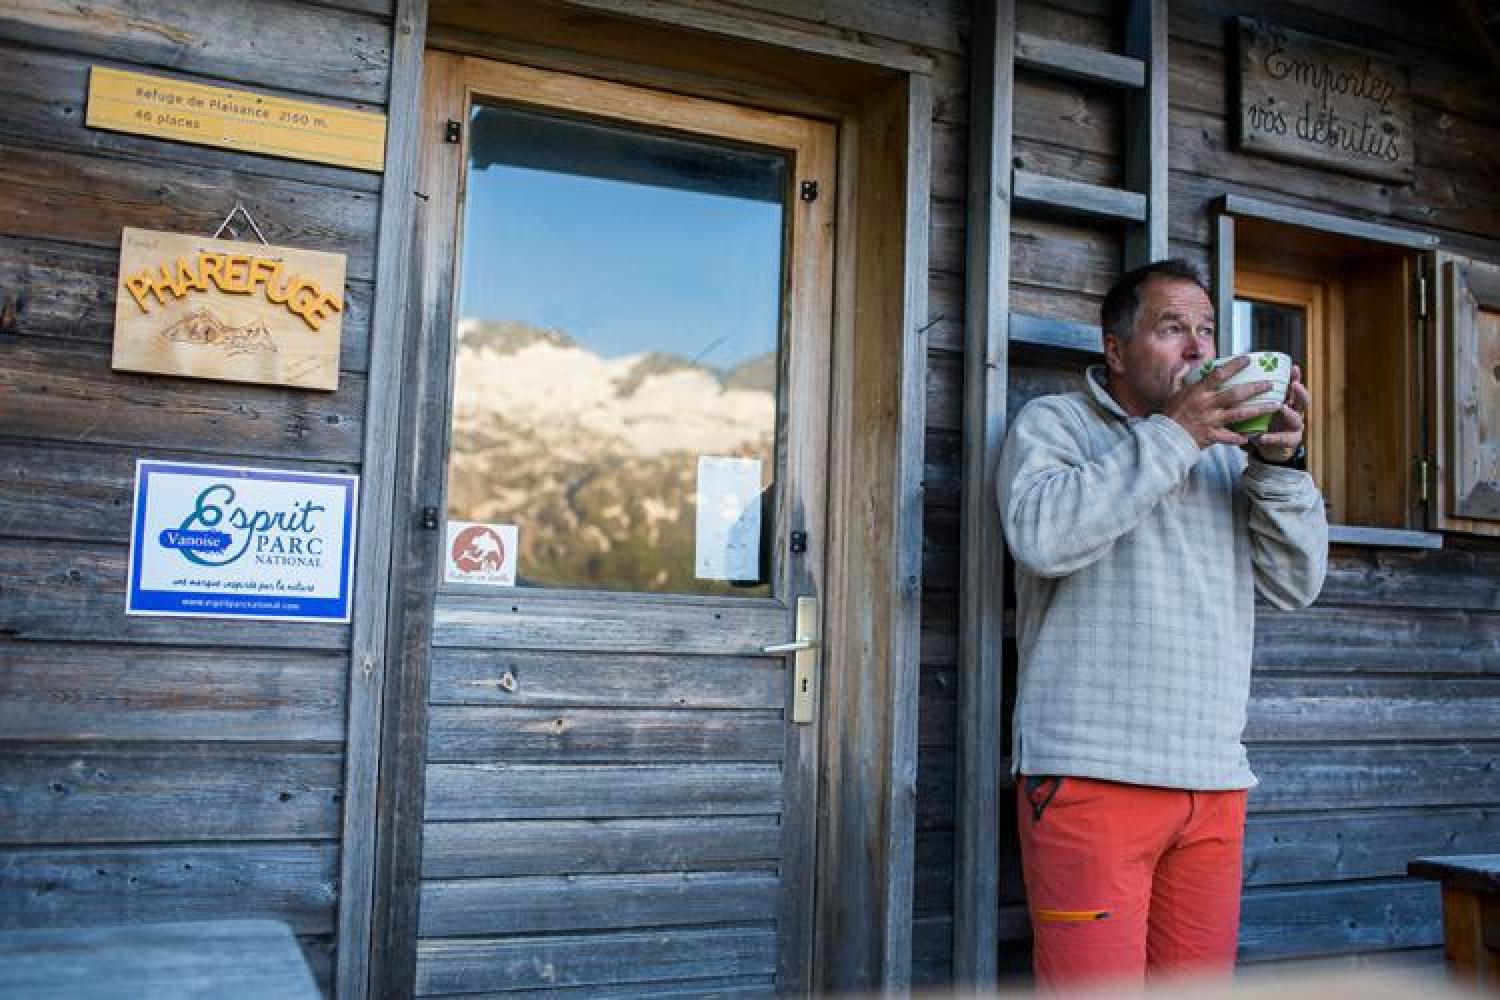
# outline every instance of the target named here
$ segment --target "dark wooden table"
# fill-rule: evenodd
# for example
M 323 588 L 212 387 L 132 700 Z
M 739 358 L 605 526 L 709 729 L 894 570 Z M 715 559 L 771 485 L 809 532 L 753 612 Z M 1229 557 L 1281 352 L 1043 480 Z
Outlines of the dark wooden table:
M 1419 857 L 1408 864 L 1408 875 L 1439 881 L 1442 887 L 1445 953 L 1449 968 L 1458 981 L 1500 991 L 1500 854 Z
M 104 1000 L 207 998 L 214 1000 L 319 1000 L 320 995 L 294 936 L 285 924 L 270 920 L 217 920 L 209 921 L 6 931 L 0 933 L 0 1000 Z

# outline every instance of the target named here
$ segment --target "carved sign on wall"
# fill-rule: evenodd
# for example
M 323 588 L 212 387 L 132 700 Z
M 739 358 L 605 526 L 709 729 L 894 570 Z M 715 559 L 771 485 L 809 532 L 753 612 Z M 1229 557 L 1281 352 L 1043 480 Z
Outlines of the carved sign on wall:
M 1409 70 L 1375 53 L 1252 19 L 1239 18 L 1239 90 L 1238 145 L 1241 150 L 1307 163 L 1365 176 L 1407 182 L 1413 178 L 1412 106 Z
M 338 385 L 346 255 L 140 229 L 123 229 L 112 364 L 114 369 L 330 390 Z

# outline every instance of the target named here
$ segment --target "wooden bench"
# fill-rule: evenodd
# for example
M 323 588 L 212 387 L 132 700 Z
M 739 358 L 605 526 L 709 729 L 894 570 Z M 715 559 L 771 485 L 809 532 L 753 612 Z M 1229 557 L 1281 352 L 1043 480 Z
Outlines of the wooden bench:
M 320 995 L 294 936 L 284 923 L 261 919 L 37 929 L 0 932 L 0 1000 L 83 1000 L 129 998 L 177 998 L 213 996 L 214 1000 L 260 1000 L 271 997 L 293 1000 L 319 1000 Z
M 1500 989 L 1500 854 L 1416 858 L 1408 864 L 1408 875 L 1441 882 L 1442 889 L 1445 953 L 1450 972 L 1457 981 L 1490 989 Z

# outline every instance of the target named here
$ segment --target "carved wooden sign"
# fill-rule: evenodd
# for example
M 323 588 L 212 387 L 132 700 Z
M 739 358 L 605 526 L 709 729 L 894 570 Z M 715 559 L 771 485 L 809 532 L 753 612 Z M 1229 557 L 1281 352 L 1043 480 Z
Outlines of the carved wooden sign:
M 338 385 L 346 255 L 148 230 L 124 228 L 115 317 L 113 369 L 330 390 Z
M 1253 19 L 1239 18 L 1239 94 L 1238 145 L 1241 150 L 1303 162 L 1371 177 L 1407 182 L 1413 178 L 1412 108 L 1409 70 L 1374 53 Z

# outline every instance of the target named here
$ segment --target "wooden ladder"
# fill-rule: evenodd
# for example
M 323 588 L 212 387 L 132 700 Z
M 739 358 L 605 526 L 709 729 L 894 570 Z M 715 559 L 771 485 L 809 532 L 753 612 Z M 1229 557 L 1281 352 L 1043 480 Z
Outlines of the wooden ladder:
M 975 0 L 972 31 L 966 279 L 964 423 L 958 693 L 956 856 L 953 937 L 954 984 L 962 990 L 994 987 L 1001 923 L 998 880 L 1000 789 L 1008 783 L 1009 748 L 999 746 L 1003 638 L 1001 614 L 1005 559 L 994 485 L 1005 425 L 1010 344 L 1100 353 L 1101 339 L 1098 326 L 1009 312 L 1009 245 L 1012 213 L 1060 215 L 1124 228 L 1126 269 L 1168 255 L 1167 0 L 1129 0 L 1125 7 L 1125 52 L 1108 52 L 1016 31 L 1015 0 Z M 1012 167 L 1012 103 L 1016 67 L 1123 91 L 1125 103 L 1124 187 L 1112 188 Z

